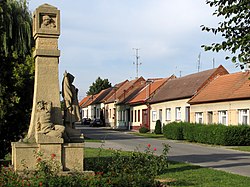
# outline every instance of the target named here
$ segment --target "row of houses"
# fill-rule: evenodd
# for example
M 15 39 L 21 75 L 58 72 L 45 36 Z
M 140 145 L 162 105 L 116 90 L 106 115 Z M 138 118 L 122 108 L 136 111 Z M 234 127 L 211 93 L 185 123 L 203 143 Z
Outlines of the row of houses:
M 177 78 L 174 74 L 166 78 L 149 79 L 145 80 L 143 77 L 133 80 L 126 80 L 110 88 L 103 90 L 98 94 L 85 97 L 80 103 L 80 106 L 83 118 L 100 119 L 108 126 L 121 129 L 138 129 L 144 125 L 152 131 L 154 130 L 156 121 L 159 120 L 165 124 L 175 121 L 183 121 L 210 124 L 220 124 L 229 125 L 250 124 L 249 118 L 250 98 L 250 83 L 249 79 L 250 75 L 249 71 L 230 74 L 221 64 L 218 68 L 208 70 L 200 72 Z

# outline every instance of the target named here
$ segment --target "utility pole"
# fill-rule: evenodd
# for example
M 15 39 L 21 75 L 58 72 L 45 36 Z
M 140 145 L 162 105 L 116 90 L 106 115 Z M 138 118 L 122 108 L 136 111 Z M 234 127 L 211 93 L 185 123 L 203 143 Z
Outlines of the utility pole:
M 139 58 L 140 58 L 139 54 L 139 50 L 141 49 L 138 48 L 133 48 L 134 51 L 135 49 L 135 53 L 136 61 L 132 63 L 136 65 L 136 80 L 138 77 L 138 73 L 139 65 L 143 64 L 141 63 L 139 63 Z
M 215 67 L 215 58 L 213 58 L 213 70 Z

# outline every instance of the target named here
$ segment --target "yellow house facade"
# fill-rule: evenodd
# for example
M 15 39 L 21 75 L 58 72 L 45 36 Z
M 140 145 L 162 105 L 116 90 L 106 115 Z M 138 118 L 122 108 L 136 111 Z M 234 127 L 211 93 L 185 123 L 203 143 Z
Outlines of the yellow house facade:
M 232 125 L 245 124 L 250 124 L 249 119 L 250 99 L 249 100 L 231 101 L 220 102 L 208 103 L 193 105 L 191 107 L 190 121 L 195 123 L 216 124 Z
M 220 124 L 229 125 L 250 124 L 249 118 L 250 100 L 250 79 L 249 81 L 250 73 L 248 72 L 240 72 L 236 73 L 224 75 L 218 77 L 212 81 L 199 92 L 188 102 L 192 106 L 190 107 L 191 111 L 191 122 L 210 124 Z
M 150 101 L 150 130 L 154 132 L 156 121 L 160 120 L 162 124 L 167 124 L 171 122 L 177 121 L 178 122 L 183 121 L 190 122 L 190 106 L 189 101 L 195 94 L 201 90 L 210 82 L 218 76 L 228 74 L 227 70 L 223 66 L 219 66 L 218 68 L 208 70 L 188 75 L 183 77 L 172 79 L 162 86 L 155 94 Z

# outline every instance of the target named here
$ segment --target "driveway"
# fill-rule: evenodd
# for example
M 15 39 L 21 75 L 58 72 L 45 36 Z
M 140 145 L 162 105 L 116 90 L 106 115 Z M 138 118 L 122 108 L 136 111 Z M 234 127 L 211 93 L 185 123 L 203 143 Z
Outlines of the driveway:
M 118 149 L 129 151 L 132 151 L 137 149 L 141 151 L 145 150 L 146 146 L 151 143 L 151 147 L 157 149 L 156 153 L 161 155 L 163 148 L 163 143 L 168 144 L 171 146 L 169 153 L 169 160 L 181 162 L 185 162 L 205 167 L 209 167 L 220 170 L 226 171 L 232 173 L 250 177 L 250 153 L 238 151 L 227 149 L 225 147 L 204 145 L 188 143 L 182 141 L 166 140 L 161 140 L 137 136 L 130 134 L 126 131 L 117 131 L 105 128 L 99 128 L 78 126 L 76 128 L 81 130 L 85 136 L 95 139 L 103 140 L 103 143 L 98 143 L 86 142 L 86 147 L 100 147 Z

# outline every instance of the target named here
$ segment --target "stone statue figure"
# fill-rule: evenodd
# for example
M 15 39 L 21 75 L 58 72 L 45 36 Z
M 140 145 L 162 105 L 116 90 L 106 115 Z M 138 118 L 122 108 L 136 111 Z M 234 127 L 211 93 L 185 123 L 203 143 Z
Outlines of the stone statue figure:
M 42 16 L 42 21 L 41 28 L 55 28 L 56 26 L 55 22 L 49 15 L 46 15 Z
M 46 102 L 42 100 L 37 102 L 37 115 L 36 132 L 39 134 L 44 134 L 52 137 L 61 138 L 64 132 L 65 128 L 63 125 L 57 125 L 52 123 L 51 120 L 51 114 L 52 102 Z
M 62 95 L 64 99 L 65 104 L 64 117 L 64 123 L 67 124 L 69 124 L 71 128 L 75 122 L 80 121 L 80 109 L 78 101 L 78 89 L 72 84 L 74 80 L 74 76 L 72 74 L 68 73 L 65 71 L 63 80 L 62 85 Z

